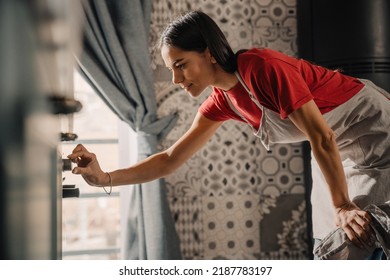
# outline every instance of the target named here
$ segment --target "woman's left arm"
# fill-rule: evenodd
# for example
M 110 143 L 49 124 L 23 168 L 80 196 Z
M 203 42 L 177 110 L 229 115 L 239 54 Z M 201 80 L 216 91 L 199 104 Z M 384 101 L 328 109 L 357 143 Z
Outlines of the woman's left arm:
M 349 198 L 347 184 L 340 156 L 336 142 L 334 133 L 322 115 L 314 101 L 312 100 L 302 106 L 289 115 L 289 119 L 308 137 L 314 156 L 317 161 L 329 187 L 329 189 L 336 214 L 337 221 L 337 225 L 343 229 L 351 241 L 358 246 L 363 246 L 363 243 L 369 243 L 371 232 L 369 225 L 371 220 L 368 213 L 358 208 Z

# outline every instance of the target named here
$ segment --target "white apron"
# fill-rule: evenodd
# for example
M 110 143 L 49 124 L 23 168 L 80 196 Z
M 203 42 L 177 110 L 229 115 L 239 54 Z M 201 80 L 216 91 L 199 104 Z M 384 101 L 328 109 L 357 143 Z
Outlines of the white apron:
M 331 111 L 323 115 L 335 134 L 347 181 L 350 199 L 362 208 L 370 204 L 380 205 L 390 200 L 390 94 L 367 80 L 360 80 L 366 85 L 363 89 L 348 101 L 340 105 Z M 249 125 L 268 151 L 270 143 L 289 143 L 305 141 L 307 137 L 287 118 L 282 120 L 279 114 L 261 105 L 243 81 L 236 71 L 236 76 L 248 93 L 251 99 L 262 111 L 261 125 L 257 131 L 234 106 L 226 92 L 225 97 L 231 109 Z M 312 175 L 313 183 L 311 196 L 313 228 L 313 237 L 321 239 L 336 228 L 334 209 L 327 184 L 313 156 L 312 157 Z

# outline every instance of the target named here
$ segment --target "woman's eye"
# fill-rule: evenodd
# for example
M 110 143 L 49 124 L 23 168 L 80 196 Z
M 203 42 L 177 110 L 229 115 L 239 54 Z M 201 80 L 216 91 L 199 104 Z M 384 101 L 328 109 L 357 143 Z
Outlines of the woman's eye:
M 176 67 L 181 70 L 183 70 L 185 68 L 185 64 L 179 64 L 181 65 L 177 65 Z

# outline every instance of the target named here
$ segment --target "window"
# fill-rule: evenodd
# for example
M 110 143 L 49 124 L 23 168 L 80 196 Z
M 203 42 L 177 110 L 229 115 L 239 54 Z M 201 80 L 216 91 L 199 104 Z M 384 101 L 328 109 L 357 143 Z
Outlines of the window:
M 85 183 L 81 176 L 65 171 L 63 175 L 63 184 L 75 185 L 80 191 L 80 198 L 64 198 L 62 210 L 62 241 L 63 259 L 89 259 L 93 260 L 106 259 L 119 259 L 120 229 L 119 189 L 115 187 L 109 197 L 102 188 L 91 187 Z M 106 171 L 117 169 L 119 160 L 118 143 L 118 135 L 119 119 L 76 71 L 74 77 L 74 84 L 75 98 L 83 104 L 83 109 L 67 119 L 63 119 L 63 130 L 72 131 L 78 135 L 77 141 L 67 142 L 62 142 L 62 148 L 63 158 L 70 154 L 74 147 L 80 143 L 97 155 L 101 168 Z

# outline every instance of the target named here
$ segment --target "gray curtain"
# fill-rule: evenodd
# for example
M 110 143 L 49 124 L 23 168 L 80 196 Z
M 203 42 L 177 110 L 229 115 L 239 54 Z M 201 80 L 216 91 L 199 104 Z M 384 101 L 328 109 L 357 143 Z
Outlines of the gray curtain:
M 89 83 L 113 111 L 137 133 L 138 161 L 156 152 L 158 141 L 175 125 L 176 115 L 171 115 L 157 120 L 156 113 L 157 109 L 153 83 L 153 76 L 150 67 L 150 59 L 148 39 L 150 22 L 151 0 L 100 0 L 92 1 L 83 1 L 83 10 L 85 14 L 85 31 L 83 49 L 77 59 L 81 72 Z M 121 202 L 126 201 L 126 212 L 122 217 L 125 226 L 122 230 L 123 237 L 121 249 L 123 259 L 181 259 L 179 241 L 166 197 L 163 180 L 159 180 L 139 185 L 135 185 L 121 191 Z

